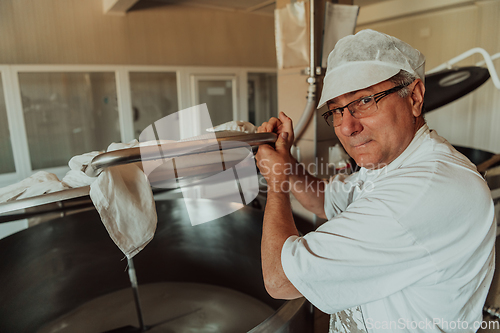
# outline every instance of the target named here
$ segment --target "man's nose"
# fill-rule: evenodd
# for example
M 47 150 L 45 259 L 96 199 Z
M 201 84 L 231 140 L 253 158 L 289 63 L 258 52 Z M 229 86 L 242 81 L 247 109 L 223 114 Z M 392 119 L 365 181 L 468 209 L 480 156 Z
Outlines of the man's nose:
M 343 136 L 349 137 L 357 134 L 361 132 L 363 128 L 362 124 L 361 123 L 358 119 L 354 118 L 346 108 L 343 113 L 343 117 L 342 122 L 340 126 L 338 126 L 338 129 Z

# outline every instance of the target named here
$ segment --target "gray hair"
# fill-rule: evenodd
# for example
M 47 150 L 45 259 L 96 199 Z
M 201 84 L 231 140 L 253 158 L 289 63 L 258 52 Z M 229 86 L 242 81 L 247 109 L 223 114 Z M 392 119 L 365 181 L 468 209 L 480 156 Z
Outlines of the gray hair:
M 408 84 L 408 85 L 418 78 L 418 76 L 409 72 L 404 70 L 400 70 L 400 72 L 389 79 L 389 81 L 395 84 L 395 86 L 401 85 L 404 84 Z M 406 87 L 398 91 L 398 95 L 403 98 L 408 96 L 409 92 L 409 89 L 410 88 Z
M 395 86 L 403 84 L 411 84 L 414 80 L 419 78 L 418 76 L 409 72 L 404 70 L 400 70 L 400 72 L 389 79 L 389 81 L 395 84 Z M 408 87 L 404 87 L 404 88 L 400 90 L 397 92 L 399 96 L 403 98 L 407 97 L 409 93 L 409 89 Z M 424 117 L 425 109 L 425 105 L 423 105 L 421 111 L 421 115 L 425 122 L 425 115 Z

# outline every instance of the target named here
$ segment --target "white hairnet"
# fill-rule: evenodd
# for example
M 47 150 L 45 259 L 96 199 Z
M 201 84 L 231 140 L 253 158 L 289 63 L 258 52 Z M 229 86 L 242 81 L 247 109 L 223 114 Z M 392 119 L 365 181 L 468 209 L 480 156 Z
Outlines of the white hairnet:
M 328 64 L 321 97 L 318 105 L 319 109 L 330 100 L 346 93 L 366 88 L 386 80 L 397 74 L 401 70 L 405 70 L 418 76 L 423 82 L 425 76 L 424 72 L 425 56 L 406 43 L 394 37 L 372 30 L 367 29 L 361 31 L 354 35 L 347 36 L 339 40 L 328 58 Z

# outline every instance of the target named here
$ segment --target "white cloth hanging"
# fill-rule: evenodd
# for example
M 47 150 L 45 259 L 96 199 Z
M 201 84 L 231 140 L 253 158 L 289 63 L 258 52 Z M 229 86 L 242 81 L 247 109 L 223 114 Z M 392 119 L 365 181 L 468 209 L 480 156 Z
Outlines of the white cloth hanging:
M 89 177 L 83 171 L 100 152 L 95 151 L 73 157 L 68 163 L 71 169 L 61 181 L 54 174 L 43 171 L 38 172 L 18 183 L 0 189 L 0 202 L 4 202 L 36 196 L 67 189 L 90 185 L 90 197 L 100 216 L 103 223 L 111 238 L 127 258 L 131 258 L 146 246 L 152 239 L 156 230 L 157 218 L 154 200 L 150 185 L 146 177 L 137 164 L 130 164 L 106 168 L 96 177 Z M 140 145 L 147 145 L 153 143 L 140 143 L 135 140 L 127 144 L 113 143 L 108 147 L 107 151 L 136 147 Z

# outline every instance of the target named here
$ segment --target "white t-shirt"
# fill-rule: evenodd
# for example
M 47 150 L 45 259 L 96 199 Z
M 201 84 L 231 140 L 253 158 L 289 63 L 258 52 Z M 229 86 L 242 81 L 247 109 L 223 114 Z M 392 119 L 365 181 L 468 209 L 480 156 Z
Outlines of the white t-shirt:
M 363 169 L 344 179 L 338 177 L 328 184 L 325 194 L 325 212 L 329 221 L 302 237 L 292 236 L 283 244 L 281 260 L 286 276 L 311 303 L 324 312 L 333 314 L 330 332 L 475 332 L 482 319 L 482 309 L 494 273 L 494 245 L 496 230 L 494 219 L 494 208 L 489 189 L 473 164 L 436 133 L 424 125 L 403 153 L 386 167 L 376 170 Z

